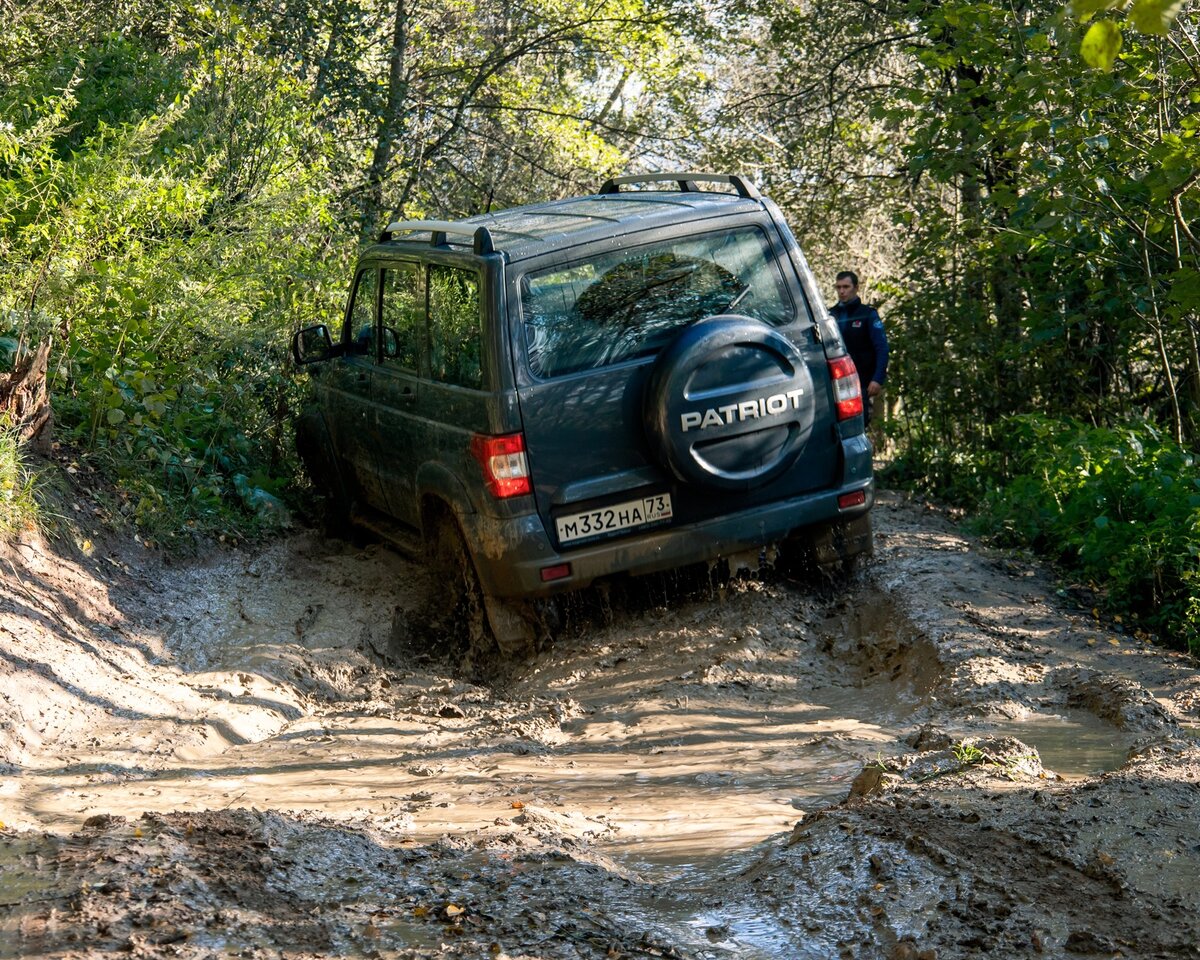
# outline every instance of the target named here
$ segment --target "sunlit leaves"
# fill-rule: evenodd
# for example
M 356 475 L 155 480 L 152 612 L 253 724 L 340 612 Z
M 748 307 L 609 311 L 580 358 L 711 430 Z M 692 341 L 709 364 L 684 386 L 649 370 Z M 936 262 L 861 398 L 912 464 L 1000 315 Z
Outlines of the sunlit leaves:
M 1164 36 L 1169 32 L 1183 5 L 1182 0 L 1136 0 L 1129 14 L 1129 18 L 1135 28 L 1143 33 Z
M 1112 10 L 1123 8 L 1128 5 L 1128 0 L 1072 0 L 1069 6 L 1070 13 L 1082 22 L 1086 22 L 1097 13 Z
M 309 117 L 307 91 L 256 50 L 253 37 L 235 28 L 189 47 L 185 36 L 162 69 L 153 42 L 132 35 L 73 50 L 74 36 L 47 36 L 42 57 L 28 61 L 18 82 L 0 92 L 0 120 L 20 147 L 0 170 L 0 331 L 33 343 L 53 336 L 52 392 L 58 433 L 107 461 L 133 519 L 176 532 L 185 525 L 211 529 L 238 509 L 237 475 L 257 475 L 269 462 L 278 483 L 287 438 L 279 419 L 295 386 L 284 362 L 282 345 L 292 323 L 331 309 L 326 288 L 340 284 L 344 253 L 354 250 L 352 235 L 340 251 L 328 210 L 324 135 Z M 67 93 L 44 98 L 67 58 L 83 64 Z M 132 91 L 144 64 L 155 64 L 151 88 Z
M 1067 8 L 1080 22 L 1087 23 L 1098 13 L 1110 11 L 1127 11 L 1129 22 L 1135 30 L 1148 35 L 1166 36 L 1177 18 L 1183 6 L 1182 0 L 1133 0 L 1132 4 L 1127 0 L 1073 0 Z M 1107 71 L 1111 70 L 1124 41 L 1121 27 L 1112 19 L 1101 19 L 1092 24 L 1085 33 L 1081 46 L 1081 56 L 1091 67 Z
M 1087 30 L 1081 43 L 1080 51 L 1083 58 L 1091 67 L 1104 70 L 1111 70 L 1116 57 L 1122 46 L 1123 40 L 1120 28 L 1111 20 L 1103 19 L 1095 22 Z

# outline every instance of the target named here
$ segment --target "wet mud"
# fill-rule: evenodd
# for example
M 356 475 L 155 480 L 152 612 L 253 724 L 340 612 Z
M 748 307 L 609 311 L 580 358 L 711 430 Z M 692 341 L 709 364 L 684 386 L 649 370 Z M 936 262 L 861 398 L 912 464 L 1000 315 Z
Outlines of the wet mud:
M 302 533 L 254 551 L 225 551 L 170 566 L 119 543 L 86 557 L 33 542 L 10 547 L 0 586 L 0 956 L 460 957 L 931 958 L 994 956 L 1196 957 L 1199 940 L 1200 677 L 1194 661 L 1103 626 L 1035 565 L 972 543 L 936 510 L 886 494 L 876 511 L 876 558 L 840 589 L 782 569 L 729 578 L 662 578 L 587 593 L 566 609 L 555 643 L 524 663 L 504 665 L 456 657 L 441 637 L 423 638 L 404 615 L 430 599 L 423 570 L 381 545 L 354 545 Z

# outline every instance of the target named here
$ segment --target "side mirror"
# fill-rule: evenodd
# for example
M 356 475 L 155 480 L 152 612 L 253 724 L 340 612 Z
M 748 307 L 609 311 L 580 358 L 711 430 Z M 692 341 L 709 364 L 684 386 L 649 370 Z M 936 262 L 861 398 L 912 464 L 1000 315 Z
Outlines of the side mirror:
M 398 357 L 400 353 L 400 347 L 398 334 L 393 328 L 387 327 L 382 327 L 382 337 L 383 357 L 390 359 L 394 359 Z
M 329 359 L 337 354 L 331 339 L 328 327 L 323 324 L 300 329 L 292 338 L 292 354 L 296 363 L 301 365 L 319 362 Z

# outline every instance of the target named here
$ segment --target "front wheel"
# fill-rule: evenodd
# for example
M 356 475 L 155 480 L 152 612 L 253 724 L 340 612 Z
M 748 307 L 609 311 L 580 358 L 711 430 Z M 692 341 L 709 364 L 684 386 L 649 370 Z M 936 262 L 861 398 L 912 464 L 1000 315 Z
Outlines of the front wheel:
M 326 535 L 345 539 L 351 530 L 350 513 L 351 501 L 337 467 L 329 432 L 319 411 L 310 407 L 297 417 L 295 428 L 296 451 L 315 492 L 322 502 L 321 517 Z

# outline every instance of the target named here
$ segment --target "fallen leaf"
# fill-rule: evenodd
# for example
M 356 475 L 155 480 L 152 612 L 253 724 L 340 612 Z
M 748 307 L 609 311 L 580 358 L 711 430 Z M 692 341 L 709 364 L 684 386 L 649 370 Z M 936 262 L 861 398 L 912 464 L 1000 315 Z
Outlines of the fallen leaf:
M 1097 859 L 1103 866 L 1111 866 L 1115 861 L 1113 857 L 1103 852 L 1099 852 L 1097 855 Z
M 522 801 L 518 800 L 513 800 L 510 805 L 512 809 L 523 809 L 525 805 Z
M 465 908 L 459 906 L 452 903 L 450 903 L 445 906 L 445 915 L 448 917 L 456 917 L 461 915 L 465 912 Z
M 425 906 L 416 906 L 413 911 L 414 916 L 419 917 L 425 917 L 429 915 L 430 909 Z

